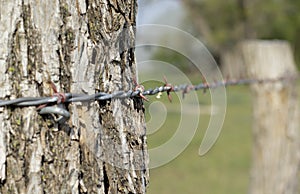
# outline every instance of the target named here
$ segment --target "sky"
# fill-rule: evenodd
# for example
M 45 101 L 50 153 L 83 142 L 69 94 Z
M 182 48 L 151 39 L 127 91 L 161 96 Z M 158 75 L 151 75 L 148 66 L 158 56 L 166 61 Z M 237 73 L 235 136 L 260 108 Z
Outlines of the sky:
M 165 24 L 173 26 L 180 27 L 182 22 L 182 18 L 184 17 L 184 12 L 182 9 L 181 1 L 179 0 L 138 0 L 138 10 L 137 25 L 148 24 Z
M 138 0 L 137 28 L 137 39 L 142 38 L 149 39 L 149 33 L 145 34 L 140 33 L 139 26 L 147 24 L 162 24 L 171 26 L 181 28 L 183 23 L 183 19 L 185 15 L 180 0 Z M 150 49 L 140 47 L 136 49 L 137 55 L 137 59 L 139 71 L 150 68 L 148 63 L 148 65 L 144 63 L 139 63 L 141 62 L 152 59 L 153 47 Z M 167 35 L 160 32 L 155 31 L 155 35 L 154 35 L 156 39 L 162 39 Z
M 149 71 L 149 69 L 152 69 L 152 63 L 142 63 L 146 61 L 153 60 L 153 53 L 155 53 L 159 47 L 152 46 L 148 47 L 140 46 L 141 44 L 140 40 L 146 40 L 145 42 L 150 44 L 157 41 L 172 41 L 179 47 L 184 50 L 192 49 L 191 45 L 186 45 L 184 37 L 179 33 L 175 31 L 169 30 L 164 30 L 157 27 L 152 28 L 148 31 L 142 32 L 143 27 L 138 27 L 146 24 L 157 24 L 171 26 L 173 29 L 174 27 L 184 32 L 193 34 L 191 25 L 188 21 L 186 11 L 183 6 L 181 0 L 138 0 L 137 27 L 137 35 L 136 44 L 137 42 L 136 53 L 138 70 L 141 74 L 145 71 Z M 198 52 L 192 51 L 189 53 L 196 53 L 196 58 L 204 53 L 201 49 Z M 190 49 L 185 47 L 190 46 Z M 168 44 L 166 45 L 172 45 L 172 43 Z M 160 29 L 160 32 L 156 31 Z

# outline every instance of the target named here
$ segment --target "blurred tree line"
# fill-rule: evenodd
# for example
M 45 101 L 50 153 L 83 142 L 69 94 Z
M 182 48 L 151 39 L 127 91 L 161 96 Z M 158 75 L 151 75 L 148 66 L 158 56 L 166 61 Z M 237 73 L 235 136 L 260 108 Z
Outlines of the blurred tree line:
M 181 0 L 182 4 L 188 15 L 188 19 L 192 26 L 193 34 L 200 37 L 204 42 L 219 64 L 221 63 L 222 55 L 229 51 L 240 41 L 247 39 L 277 39 L 286 40 L 290 42 L 294 51 L 296 62 L 300 68 L 300 1 L 296 0 L 225 0 Z M 158 52 L 154 53 L 154 58 L 158 59 L 162 59 L 177 66 L 182 70 L 188 72 L 194 72 L 193 65 L 182 56 L 175 52 L 161 49 Z
M 300 13 L 300 0 L 294 0 L 225 0 L 182 0 L 183 4 L 187 10 L 196 32 L 198 34 L 206 41 L 206 44 L 213 53 L 218 56 L 222 55 L 222 52 L 229 49 L 239 41 L 247 39 L 279 39 L 288 40 L 294 49 L 296 61 L 299 68 L 300 56 Z

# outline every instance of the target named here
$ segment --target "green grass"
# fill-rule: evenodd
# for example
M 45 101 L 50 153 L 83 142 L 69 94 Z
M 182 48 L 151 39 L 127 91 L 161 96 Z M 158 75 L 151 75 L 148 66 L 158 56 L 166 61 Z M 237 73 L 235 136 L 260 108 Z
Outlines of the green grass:
M 213 147 L 208 153 L 201 157 L 198 154 L 199 148 L 210 119 L 210 115 L 206 114 L 200 114 L 197 130 L 192 140 L 184 151 L 180 155 L 169 162 L 157 168 L 150 169 L 150 183 L 147 193 L 152 194 L 232 194 L 248 193 L 249 182 L 250 177 L 252 139 L 252 109 L 251 92 L 249 86 L 231 86 L 226 89 L 227 99 L 227 110 L 221 134 Z M 146 111 L 146 120 L 149 121 L 153 115 L 152 123 L 158 120 L 156 119 L 166 116 L 162 126 L 153 133 L 148 134 L 148 149 L 156 148 L 171 139 L 175 132 L 180 121 L 181 111 L 180 106 L 181 102 L 192 110 L 182 114 L 190 119 L 186 125 L 184 130 L 189 132 L 190 124 L 196 121 L 193 113 L 195 106 L 195 100 L 190 96 L 197 95 L 201 111 L 210 107 L 211 102 L 209 93 L 204 94 L 200 91 L 187 95 L 183 102 L 178 101 L 180 98 L 173 94 L 173 103 L 168 102 L 165 92 L 159 100 L 154 97 L 149 97 L 150 101 L 145 103 Z M 149 114 L 149 110 L 153 102 L 159 102 L 159 106 L 164 107 L 159 109 L 163 114 L 159 111 Z M 142 84 L 147 88 L 153 88 L 158 85 L 162 85 L 164 82 L 150 81 Z M 170 82 L 176 84 L 177 78 L 171 74 L 168 78 Z M 190 78 L 195 85 L 199 80 L 199 75 Z M 300 80 L 297 85 L 300 91 Z M 156 160 L 160 158 L 150 158 L 150 160 Z M 182 139 L 186 138 L 183 134 Z M 148 126 L 147 130 L 151 131 Z M 161 75 L 162 73 L 156 73 Z
M 150 170 L 150 184 L 148 190 L 148 194 L 183 194 L 205 194 L 209 193 L 218 194 L 236 194 L 247 193 L 251 160 L 251 135 L 252 113 L 251 106 L 250 89 L 245 86 L 236 86 L 227 88 L 227 111 L 226 116 L 222 130 L 217 142 L 209 152 L 201 157 L 198 154 L 199 147 L 208 124 L 210 116 L 206 114 L 201 114 L 197 131 L 188 147 L 176 158 L 170 162 L 160 167 Z M 159 146 L 171 138 L 175 131 L 180 119 L 180 111 L 173 111 L 178 110 L 178 99 L 173 95 L 174 100 L 173 103 L 169 103 L 164 95 L 161 99 L 167 110 L 173 110 L 167 112 L 166 120 L 158 131 L 148 136 L 149 149 Z M 197 92 L 201 106 L 210 106 L 210 97 L 209 93 L 203 95 L 201 91 Z M 151 102 L 152 98 L 149 103 L 146 103 L 146 111 Z M 146 113 L 146 120 L 150 118 L 149 113 Z

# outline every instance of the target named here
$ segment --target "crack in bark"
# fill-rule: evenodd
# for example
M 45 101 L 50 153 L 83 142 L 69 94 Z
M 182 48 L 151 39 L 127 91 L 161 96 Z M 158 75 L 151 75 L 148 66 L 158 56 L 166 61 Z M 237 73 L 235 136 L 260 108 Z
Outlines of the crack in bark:
M 106 167 L 105 162 L 103 162 L 103 175 L 104 189 L 105 194 L 109 194 L 109 190 L 110 186 L 108 177 Z
M 67 3 L 63 0 L 61 0 L 59 8 L 62 19 L 63 25 L 60 26 L 60 31 L 58 39 L 60 43 L 60 46 L 58 51 L 60 67 L 59 71 L 60 81 L 61 87 L 65 92 L 70 91 L 71 86 L 69 80 L 72 80 L 71 76 L 72 74 L 70 70 L 71 64 L 71 54 L 74 49 L 75 41 L 75 33 L 73 29 L 68 25 L 69 20 L 68 19 L 71 15 Z

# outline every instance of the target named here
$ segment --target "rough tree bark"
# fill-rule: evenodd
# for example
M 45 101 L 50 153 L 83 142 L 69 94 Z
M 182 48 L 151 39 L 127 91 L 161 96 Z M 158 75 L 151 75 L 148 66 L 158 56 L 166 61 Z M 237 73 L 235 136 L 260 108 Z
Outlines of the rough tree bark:
M 297 185 L 299 182 L 299 176 L 300 154 L 299 149 L 300 145 L 299 126 L 299 109 L 297 89 L 294 77 L 297 73 L 291 49 L 288 43 L 283 41 L 246 41 L 241 44 L 241 48 L 250 77 L 260 79 L 277 79 L 281 77 L 287 78 L 273 83 L 255 84 L 252 88 L 254 100 L 253 101 L 254 122 L 253 131 L 254 136 L 253 155 L 253 160 L 251 174 L 250 194 L 264 194 L 268 193 L 277 194 L 292 194 L 299 193 Z
M 67 108 L 71 114 L 71 118 L 67 123 L 60 125 L 54 122 L 52 115 L 40 116 L 34 107 L 10 107 L 0 108 L 0 193 L 145 193 L 148 180 L 148 160 L 143 109 L 141 99 L 113 100 L 105 102 L 75 103 L 68 104 Z M 136 68 L 134 48 L 136 16 L 137 6 L 136 0 L 123 1 L 91 0 L 82 1 L 78 0 L 53 0 L 49 1 L 29 0 L 1 0 L 0 8 L 0 99 L 11 99 L 21 97 L 51 96 L 52 91 L 48 84 L 50 80 L 57 86 L 59 91 L 66 92 L 91 94 L 101 91 L 110 93 L 117 90 L 128 90 L 134 87 L 133 81 L 136 77 Z

